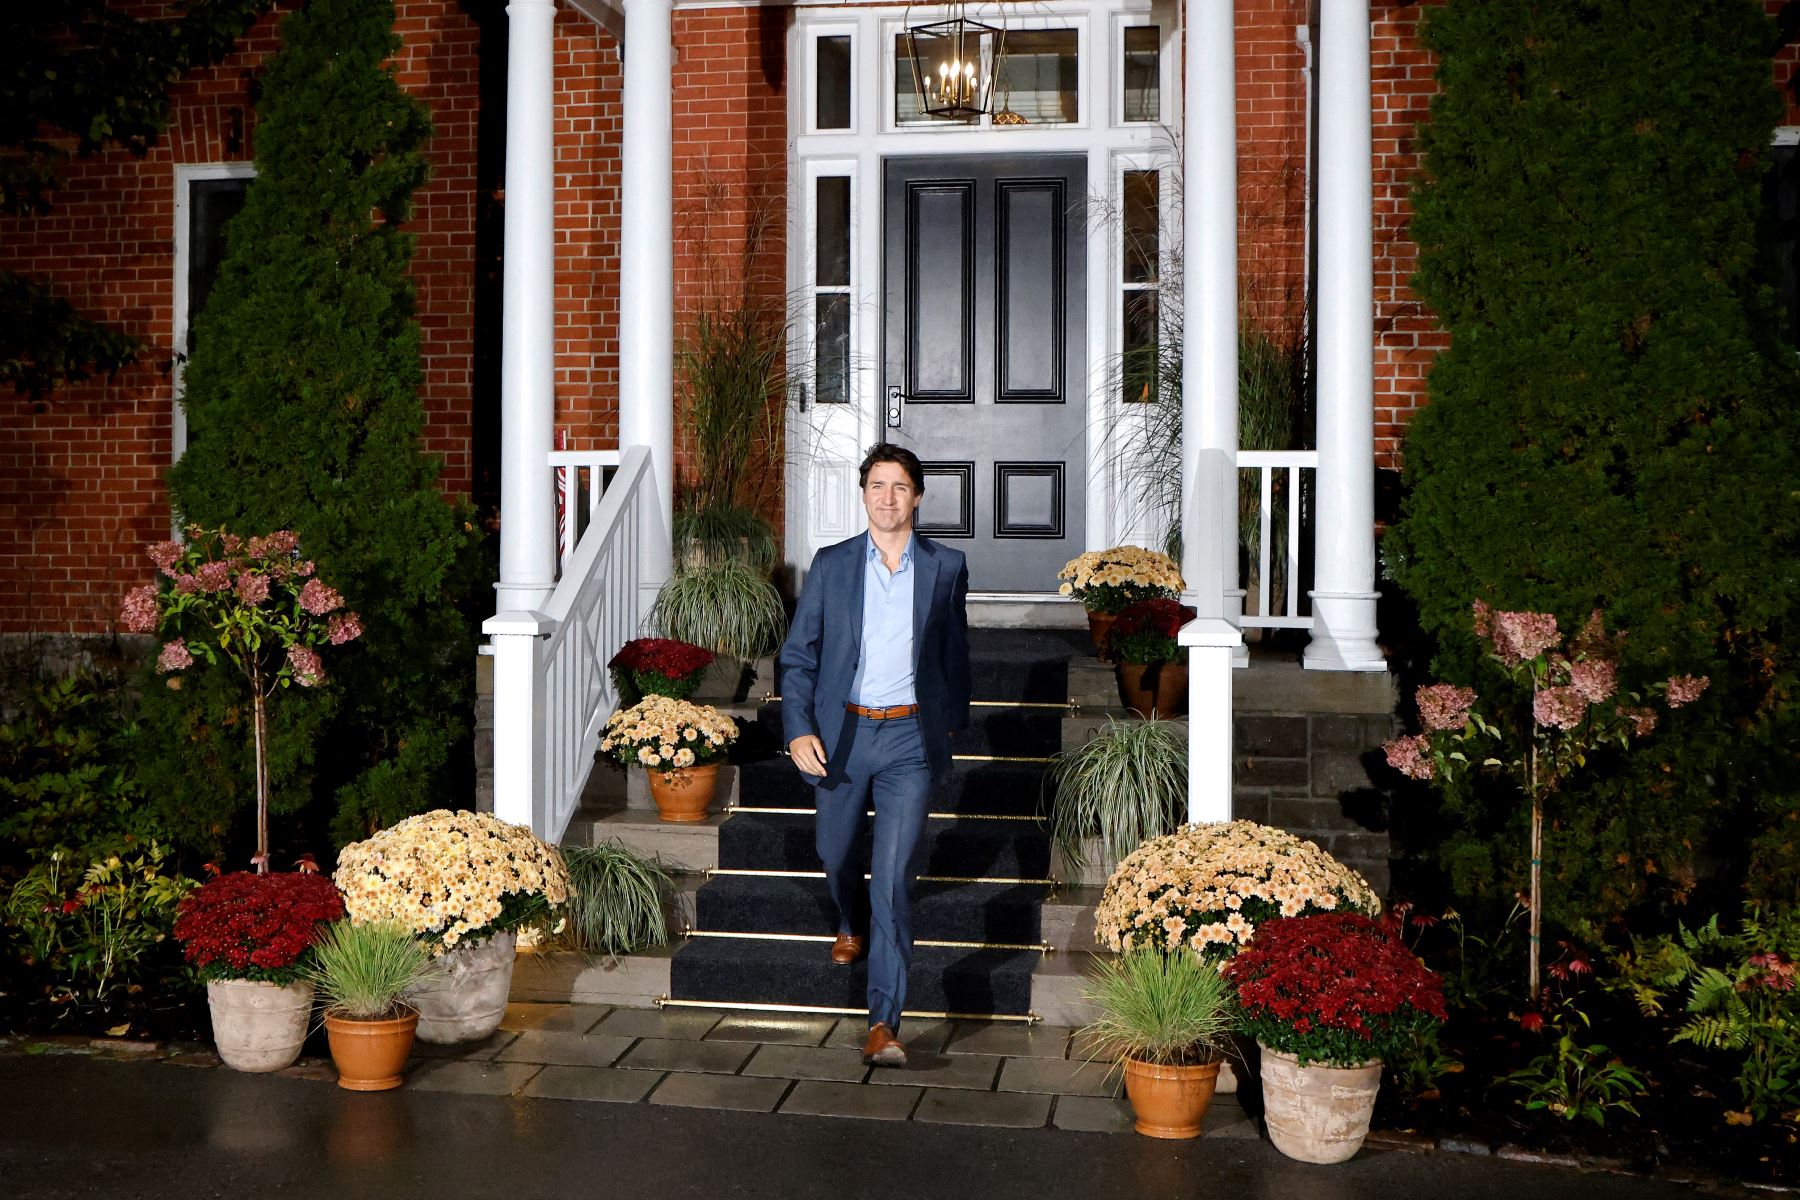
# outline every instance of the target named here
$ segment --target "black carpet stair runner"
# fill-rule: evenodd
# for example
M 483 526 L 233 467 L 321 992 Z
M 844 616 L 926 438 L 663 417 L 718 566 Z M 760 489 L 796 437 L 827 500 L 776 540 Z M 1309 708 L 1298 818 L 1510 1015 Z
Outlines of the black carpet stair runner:
M 1086 633 L 1038 630 L 971 630 L 972 693 L 971 728 L 952 740 L 952 774 L 934 790 L 914 908 L 915 951 L 909 980 L 908 1011 L 1022 1016 L 1029 1012 L 1030 978 L 1040 958 L 1040 906 L 1049 893 L 1050 843 L 1037 815 L 1047 759 L 1059 749 L 1069 658 L 1087 650 Z M 862 1011 L 865 1005 L 865 963 L 846 968 L 829 961 L 829 938 L 837 929 L 813 841 L 813 794 L 786 758 L 766 756 L 780 741 L 779 701 L 764 706 L 743 744 L 763 747 L 764 757 L 741 764 L 739 807 L 720 827 L 719 870 L 696 894 L 695 933 L 672 959 L 671 998 L 726 1006 L 761 1004 Z M 813 941 L 771 935 L 805 935 Z

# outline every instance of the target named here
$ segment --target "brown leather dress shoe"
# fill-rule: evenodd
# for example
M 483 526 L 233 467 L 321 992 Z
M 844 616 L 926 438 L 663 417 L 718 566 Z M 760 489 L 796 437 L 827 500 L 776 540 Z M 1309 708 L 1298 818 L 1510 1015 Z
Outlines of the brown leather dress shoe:
M 832 962 L 841 965 L 852 965 L 863 956 L 865 945 L 864 938 L 846 933 L 839 933 L 834 941 L 831 952 Z
M 889 1067 L 906 1067 L 907 1057 L 904 1046 L 885 1023 L 878 1023 L 870 1029 L 863 1051 L 863 1060 L 866 1065 Z

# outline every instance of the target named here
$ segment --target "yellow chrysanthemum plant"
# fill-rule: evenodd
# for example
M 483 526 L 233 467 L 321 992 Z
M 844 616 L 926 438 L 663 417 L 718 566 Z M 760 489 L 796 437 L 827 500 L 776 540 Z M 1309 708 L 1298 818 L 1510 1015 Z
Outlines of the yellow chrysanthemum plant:
M 1101 551 L 1086 552 L 1069 561 L 1058 573 L 1059 594 L 1077 599 L 1090 613 L 1117 614 L 1130 604 L 1141 600 L 1178 598 L 1186 585 L 1177 564 L 1167 555 L 1141 547 L 1125 545 Z
M 568 875 L 561 853 L 523 826 L 510 824 L 489 813 L 436 810 L 405 819 L 363 841 L 344 847 L 333 879 L 344 898 L 349 919 L 355 923 L 396 922 L 426 942 L 436 954 L 510 931 L 551 928 L 560 920 L 569 899 Z
M 606 723 L 598 749 L 624 767 L 638 766 L 667 773 L 722 758 L 739 735 L 737 723 L 711 706 L 660 695 L 649 695 L 637 704 L 614 713 Z
M 1252 940 L 1259 924 L 1275 918 L 1350 911 L 1373 917 L 1380 913 L 1380 900 L 1365 879 L 1314 843 L 1275 828 L 1248 821 L 1183 825 L 1176 832 L 1147 840 L 1121 862 L 1107 882 L 1096 912 L 1097 941 L 1115 951 L 1149 947 L 1168 952 L 1184 946 L 1221 965 Z

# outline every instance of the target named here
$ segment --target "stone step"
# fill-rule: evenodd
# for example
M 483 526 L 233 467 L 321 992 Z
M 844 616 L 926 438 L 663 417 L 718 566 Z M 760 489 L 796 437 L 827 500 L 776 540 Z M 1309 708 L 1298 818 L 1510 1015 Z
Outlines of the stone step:
M 1036 1016 L 1049 1025 L 1079 1027 L 1089 1024 L 1098 1013 L 1083 994 L 1097 956 L 1084 950 L 1044 955 L 1031 976 L 1030 1009 Z
M 512 1002 L 564 1003 L 649 1008 L 669 992 L 671 959 L 680 942 L 678 938 L 666 946 L 638 954 L 615 957 L 592 956 L 570 951 L 521 952 L 517 959 L 509 997 Z
M 609 840 L 617 840 L 638 854 L 659 860 L 669 869 L 682 872 L 705 872 L 718 866 L 719 827 L 727 817 L 722 811 L 714 811 L 701 823 L 687 825 L 662 822 L 651 809 L 584 807 L 576 813 L 563 837 L 563 845 L 594 846 Z

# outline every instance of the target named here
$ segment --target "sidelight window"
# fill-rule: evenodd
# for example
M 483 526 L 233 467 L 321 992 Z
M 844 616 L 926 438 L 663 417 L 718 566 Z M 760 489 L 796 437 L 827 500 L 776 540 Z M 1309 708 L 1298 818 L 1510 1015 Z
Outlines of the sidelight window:
M 814 386 L 818 404 L 838 404 L 850 402 L 851 236 L 852 179 L 844 175 L 820 175 L 815 180 L 814 207 L 814 270 L 812 279 L 814 306 Z
M 1155 400 L 1160 376 L 1159 300 L 1160 264 L 1160 171 L 1153 169 L 1127 169 L 1122 175 L 1121 240 L 1120 253 L 1123 321 L 1121 370 L 1122 400 L 1139 404 Z

